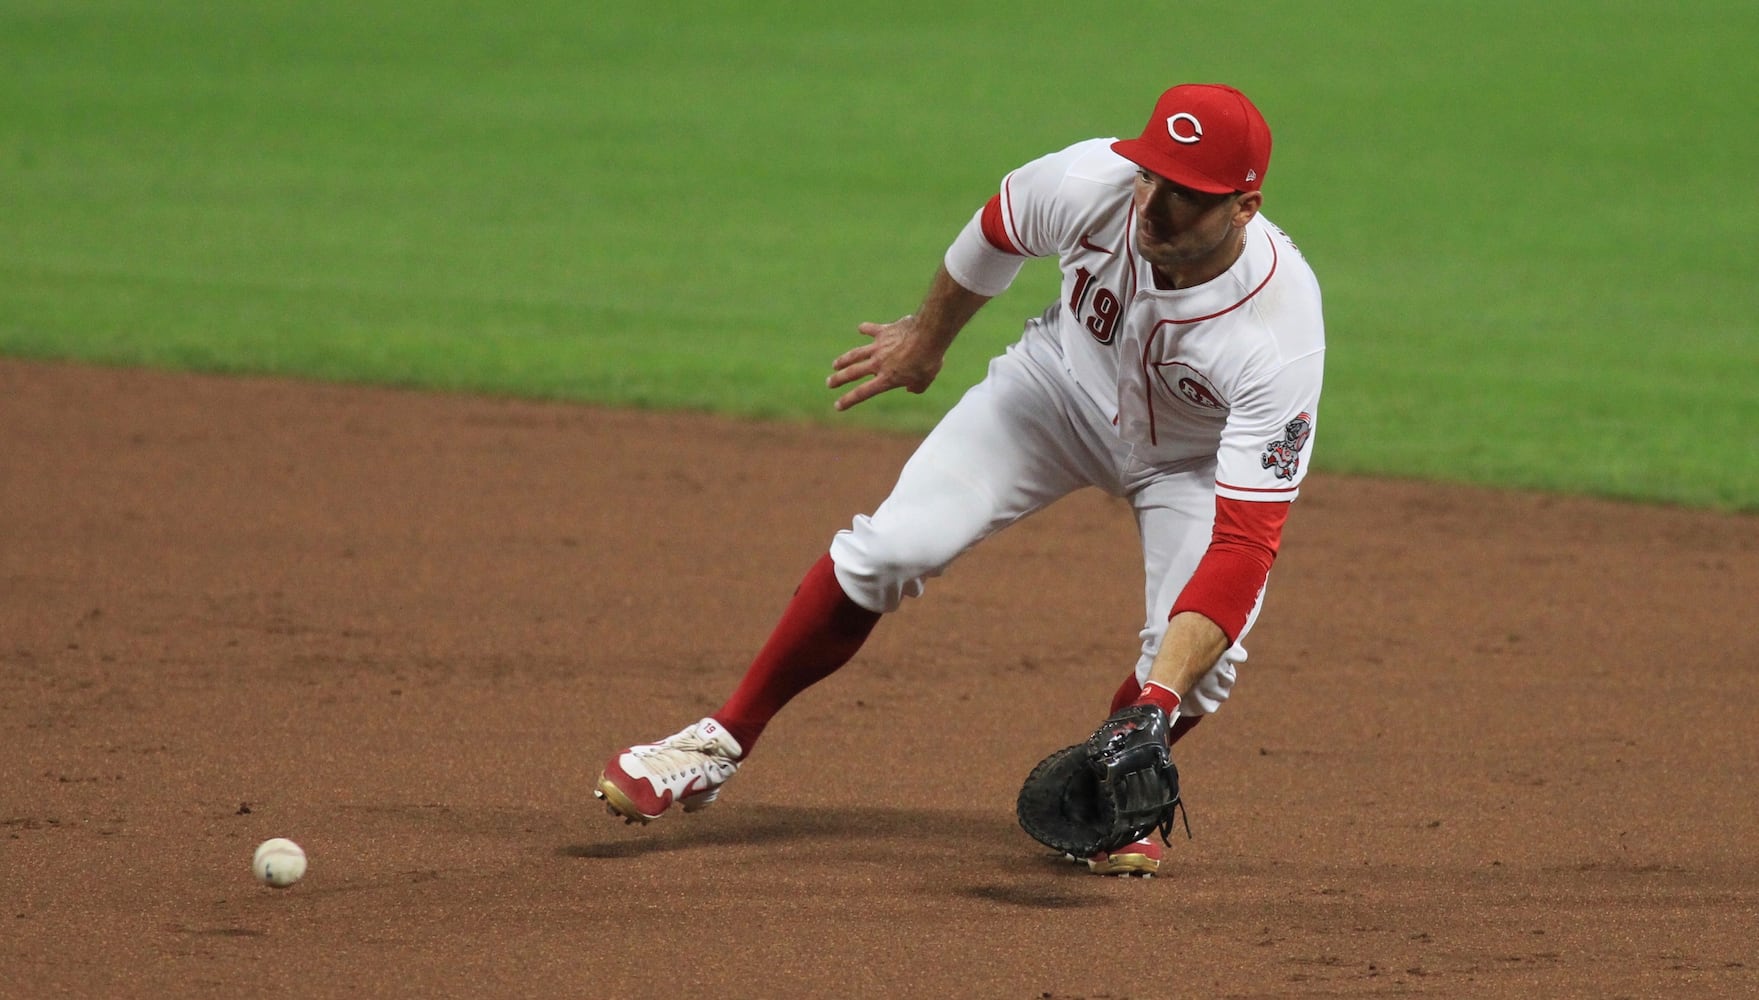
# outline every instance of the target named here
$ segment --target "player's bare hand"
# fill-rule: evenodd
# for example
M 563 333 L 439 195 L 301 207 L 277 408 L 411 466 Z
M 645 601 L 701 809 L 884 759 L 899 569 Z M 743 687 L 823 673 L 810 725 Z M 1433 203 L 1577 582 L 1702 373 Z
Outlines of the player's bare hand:
M 833 362 L 833 372 L 826 382 L 829 389 L 860 382 L 834 402 L 836 410 L 842 411 L 889 390 L 903 388 L 912 393 L 923 393 L 938 375 L 947 345 L 918 327 L 912 314 L 891 323 L 861 323 L 857 331 L 873 340 L 840 355 Z

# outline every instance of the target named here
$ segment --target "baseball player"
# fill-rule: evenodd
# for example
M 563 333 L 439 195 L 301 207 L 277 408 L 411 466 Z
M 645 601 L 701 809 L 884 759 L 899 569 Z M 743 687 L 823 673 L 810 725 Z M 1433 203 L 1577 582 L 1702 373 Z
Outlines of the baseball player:
M 1163 92 L 1139 137 L 1082 141 L 1017 168 L 954 239 L 919 309 L 892 322 L 859 325 L 868 341 L 834 359 L 827 386 L 846 389 L 834 405 L 840 411 L 899 387 L 918 394 L 930 386 L 954 337 L 987 301 L 1008 287 L 1028 257 L 1057 257 L 1062 291 L 923 440 L 880 507 L 835 535 L 826 554 L 808 571 L 766 643 L 721 709 L 670 737 L 618 750 L 605 765 L 594 793 L 626 821 L 647 823 L 677 803 L 687 812 L 710 805 L 787 701 L 850 661 L 878 621 L 983 538 L 1082 487 L 1095 486 L 1131 502 L 1143 548 L 1146 611 L 1139 656 L 1117 687 L 1111 709 L 1150 703 L 1167 712 L 1170 744 L 1223 704 L 1235 681 L 1287 516 L 1310 464 L 1322 381 L 1324 338 L 1319 286 L 1295 244 L 1260 213 L 1272 136 L 1257 108 L 1238 89 L 1189 83 Z M 1161 864 L 1161 844 L 1146 840 L 1086 859 L 1101 874 L 1152 874 Z

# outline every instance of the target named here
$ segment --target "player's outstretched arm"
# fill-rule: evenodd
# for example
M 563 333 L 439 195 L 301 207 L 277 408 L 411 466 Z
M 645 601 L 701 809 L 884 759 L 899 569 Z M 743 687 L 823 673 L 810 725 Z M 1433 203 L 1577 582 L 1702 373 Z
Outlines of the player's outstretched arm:
M 1183 698 L 1230 646 L 1229 637 L 1211 619 L 1196 611 L 1184 611 L 1172 617 L 1146 680 L 1159 684 Z
M 940 372 L 944 355 L 959 332 L 990 298 L 959 285 L 942 266 L 938 271 L 918 311 L 890 323 L 861 323 L 857 331 L 873 340 L 836 357 L 826 386 L 833 388 L 860 382 L 836 400 L 835 407 L 839 412 L 897 387 L 917 394 L 924 392 Z

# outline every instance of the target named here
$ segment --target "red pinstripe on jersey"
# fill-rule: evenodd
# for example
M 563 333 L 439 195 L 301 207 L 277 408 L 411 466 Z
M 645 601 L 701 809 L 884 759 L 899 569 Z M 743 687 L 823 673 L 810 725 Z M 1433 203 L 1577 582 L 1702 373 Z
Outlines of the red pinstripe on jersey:
M 1168 617 L 1190 610 L 1203 615 L 1219 626 L 1231 642 L 1240 635 L 1264 585 L 1280 544 L 1280 537 L 1291 505 L 1290 501 L 1252 502 L 1218 496 L 1211 543 L 1194 574 L 1175 601 Z
M 1254 487 L 1238 486 L 1217 481 L 1218 489 L 1225 489 L 1237 492 L 1265 494 L 1278 494 L 1291 495 L 1296 493 L 1299 487 L 1295 486 L 1275 487 Z

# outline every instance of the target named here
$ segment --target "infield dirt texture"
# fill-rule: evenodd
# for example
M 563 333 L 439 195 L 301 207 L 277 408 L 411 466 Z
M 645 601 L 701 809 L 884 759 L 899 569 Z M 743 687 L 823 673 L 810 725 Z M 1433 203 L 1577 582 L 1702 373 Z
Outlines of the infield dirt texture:
M 791 705 L 715 810 L 634 829 L 611 821 L 589 794 L 601 761 L 620 744 L 661 736 L 715 708 L 832 532 L 882 499 L 913 438 L 257 379 L 228 379 L 0 360 L 0 920 L 0 993 L 6 996 L 571 997 L 1738 997 L 1759 993 L 1754 729 L 1759 647 L 1749 616 L 1759 585 L 1759 517 L 1316 474 L 1306 482 L 1235 699 L 1178 748 L 1196 839 L 1175 841 L 1160 880 L 1106 881 L 1050 857 L 1015 827 L 1012 798 L 1033 761 L 1090 730 L 1133 652 L 1140 585 L 1132 520 L 1117 502 L 1081 494 L 983 545 L 881 628 L 856 662 Z M 312 858 L 305 881 L 281 892 L 251 880 L 251 849 L 271 835 L 297 839 Z

